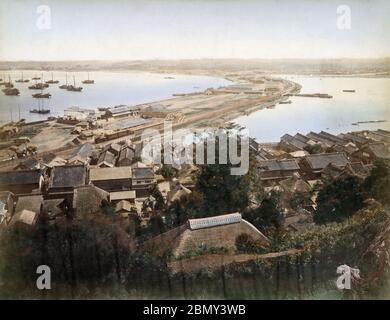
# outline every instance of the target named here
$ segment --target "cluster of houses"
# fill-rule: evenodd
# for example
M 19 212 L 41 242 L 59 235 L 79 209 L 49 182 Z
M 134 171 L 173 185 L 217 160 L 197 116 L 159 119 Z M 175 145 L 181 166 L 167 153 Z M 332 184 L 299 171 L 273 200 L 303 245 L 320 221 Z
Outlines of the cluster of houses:
M 312 194 L 312 201 L 306 209 L 310 211 L 314 210 L 316 206 L 316 199 L 315 186 L 323 183 L 324 178 L 335 179 L 350 176 L 364 178 L 369 174 L 375 159 L 390 159 L 390 131 L 380 129 L 375 131 L 364 131 L 347 133 L 335 135 L 322 131 L 318 133 L 312 132 L 305 135 L 298 133 L 294 135 L 285 134 L 277 144 L 260 145 L 252 140 L 251 145 L 252 149 L 256 149 L 259 166 L 258 171 L 260 179 L 266 191 L 270 192 L 273 190 L 282 192 L 282 199 L 287 199 L 296 192 Z M 285 201 L 285 211 L 289 211 L 288 201 Z
M 153 193 L 157 189 L 160 193 L 164 202 L 169 203 L 179 199 L 183 196 L 191 193 L 192 183 L 185 178 L 174 178 L 166 179 L 158 173 L 162 165 L 146 165 L 140 161 L 141 144 L 135 145 L 126 140 L 108 145 L 96 150 L 94 145 L 87 143 L 80 146 L 65 159 L 53 154 L 45 154 L 38 158 L 32 157 L 17 164 L 12 171 L 0 172 L 0 226 L 5 227 L 15 225 L 34 226 L 38 220 L 39 216 L 43 214 L 51 220 L 71 214 L 75 217 L 82 217 L 101 211 L 103 205 L 111 204 L 117 218 L 127 223 L 135 218 L 142 222 L 147 222 L 153 213 L 157 201 Z
M 378 159 L 390 159 L 390 132 L 380 129 L 376 131 L 367 131 L 357 132 L 335 135 L 322 131 L 319 133 L 310 132 L 307 136 L 299 133 L 293 136 L 286 134 L 282 136 L 277 146 L 265 148 L 259 147 L 258 158 L 260 161 L 260 173 L 261 179 L 265 184 L 270 186 L 284 179 L 298 174 L 307 180 L 315 180 L 324 175 L 330 175 L 333 177 L 346 173 L 364 176 L 368 174 L 373 162 Z

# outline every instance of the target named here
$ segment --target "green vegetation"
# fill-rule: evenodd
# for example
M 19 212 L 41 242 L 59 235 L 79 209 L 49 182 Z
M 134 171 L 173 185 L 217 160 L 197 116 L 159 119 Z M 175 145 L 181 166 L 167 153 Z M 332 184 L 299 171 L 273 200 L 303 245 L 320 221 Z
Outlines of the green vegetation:
M 283 215 L 280 211 L 278 207 L 279 195 L 275 193 L 270 193 L 272 194 L 263 199 L 259 207 L 255 209 L 249 210 L 244 211 L 243 218 L 247 220 L 252 223 L 255 227 L 264 232 L 268 228 L 278 229 L 281 228 L 283 220 Z
M 178 176 L 178 170 L 171 165 L 167 165 L 165 164 L 155 173 L 160 174 L 166 179 L 171 179 Z
M 390 166 L 388 161 L 378 160 L 374 164 L 370 174 L 364 181 L 356 177 L 348 177 L 340 179 L 326 181 L 324 186 L 320 190 L 317 199 L 317 209 L 314 215 L 314 220 L 317 224 L 321 224 L 331 222 L 341 222 L 346 218 L 351 216 L 364 206 L 364 199 L 373 198 L 383 204 L 390 204 Z
M 364 182 L 363 187 L 367 194 L 377 200 L 384 204 L 390 204 L 390 166 L 389 161 L 379 160 L 375 162 L 370 174 Z
M 314 219 L 315 223 L 320 224 L 331 222 L 339 222 L 352 215 L 358 210 L 362 208 L 364 199 L 361 181 L 355 177 L 349 177 L 333 181 L 325 185 L 320 191 L 317 198 L 317 209 L 314 215 Z

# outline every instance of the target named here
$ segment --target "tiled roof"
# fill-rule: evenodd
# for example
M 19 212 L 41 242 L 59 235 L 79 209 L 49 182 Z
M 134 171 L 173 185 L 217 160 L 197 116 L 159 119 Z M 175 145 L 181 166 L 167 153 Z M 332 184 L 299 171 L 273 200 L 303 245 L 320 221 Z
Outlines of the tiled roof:
M 41 172 L 38 168 L 37 170 L 24 170 L 16 171 L 0 172 L 0 185 L 21 185 L 34 184 L 38 184 L 41 176 Z
M 344 153 L 326 153 L 322 154 L 315 154 L 306 156 L 306 159 L 312 169 L 316 170 L 325 168 L 330 163 L 336 166 L 342 167 L 346 166 L 349 162 L 349 161 Z
M 49 187 L 72 187 L 81 186 L 85 184 L 86 174 L 86 169 L 84 165 L 69 165 L 67 166 L 57 166 L 53 168 L 50 182 Z
M 153 179 L 154 177 L 154 173 L 152 168 L 133 168 L 132 170 L 133 174 L 133 178 L 138 179 Z
M 105 180 L 126 179 L 131 179 L 132 175 L 132 171 L 131 167 L 114 167 L 112 168 L 91 168 L 90 171 L 90 180 L 93 181 Z
M 260 161 L 260 169 L 264 171 L 282 171 L 299 170 L 300 168 L 298 164 L 295 159 L 288 159 L 284 160 L 270 160 Z

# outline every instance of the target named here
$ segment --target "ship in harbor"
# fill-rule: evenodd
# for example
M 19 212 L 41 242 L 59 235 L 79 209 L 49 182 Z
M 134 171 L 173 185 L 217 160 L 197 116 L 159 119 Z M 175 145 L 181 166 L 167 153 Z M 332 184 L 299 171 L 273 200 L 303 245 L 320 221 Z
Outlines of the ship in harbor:
M 43 105 L 43 100 L 42 103 L 42 107 L 41 104 L 41 100 L 38 100 L 38 108 L 37 108 L 30 110 L 30 113 L 45 114 L 46 114 L 50 113 L 50 109 L 45 109 Z
M 66 72 L 66 84 L 62 85 L 59 86 L 60 89 L 64 89 L 69 90 L 67 89 L 71 87 L 71 85 L 68 85 L 68 81 L 67 74 Z
M 80 92 L 82 91 L 82 87 L 77 87 L 76 85 L 75 78 L 73 75 L 74 84 L 69 86 L 68 85 L 67 91 Z
M 94 84 L 94 80 L 90 79 L 89 76 L 89 72 L 88 75 L 88 79 L 81 82 L 84 84 Z
M 2 85 L 6 88 L 13 88 L 14 86 L 12 83 L 10 76 L 8 76 L 8 82 L 5 81 L 0 84 Z
M 14 86 L 11 80 L 9 75 L 9 81 L 4 83 L 5 88 L 3 89 L 2 90 L 3 93 L 8 96 L 17 96 L 21 93 L 20 92 L 17 88 L 14 88 Z
M 5 95 L 10 96 L 17 96 L 21 93 L 20 92 L 17 88 L 4 88 L 6 89 L 2 89 L 2 91 Z
M 57 84 L 60 82 L 58 80 L 54 80 L 53 77 L 53 73 L 51 73 L 51 80 L 46 81 L 45 83 L 48 84 Z
M 35 83 L 35 84 L 28 87 L 28 89 L 33 90 L 41 90 L 45 88 L 48 88 L 49 86 L 48 84 L 44 83 L 40 82 L 42 83 Z
M 17 80 L 15 80 L 15 82 L 20 83 L 26 83 L 30 81 L 31 80 L 25 79 L 24 80 L 23 73 L 22 71 L 21 78 Z
M 41 93 L 43 92 L 40 93 L 32 94 L 32 97 L 35 98 L 50 98 L 51 96 L 51 94 L 49 93 Z

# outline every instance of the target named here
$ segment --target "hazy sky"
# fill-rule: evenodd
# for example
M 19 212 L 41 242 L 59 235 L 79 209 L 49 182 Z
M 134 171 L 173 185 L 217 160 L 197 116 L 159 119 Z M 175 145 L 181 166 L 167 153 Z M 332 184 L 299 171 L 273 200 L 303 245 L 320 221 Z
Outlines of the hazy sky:
M 29 60 L 136 59 L 229 58 L 304 58 L 377 57 L 390 56 L 390 0 L 323 1 L 294 0 L 256 1 L 189 0 L 173 1 L 105 1 L 93 0 L 85 1 L 69 0 L 65 1 L 49 0 L 0 0 L 0 60 Z M 337 7 L 344 4 L 351 8 L 351 29 L 341 30 L 337 26 Z M 37 8 L 41 5 L 47 5 L 51 11 L 51 29 L 38 29 L 37 24 L 38 17 Z

